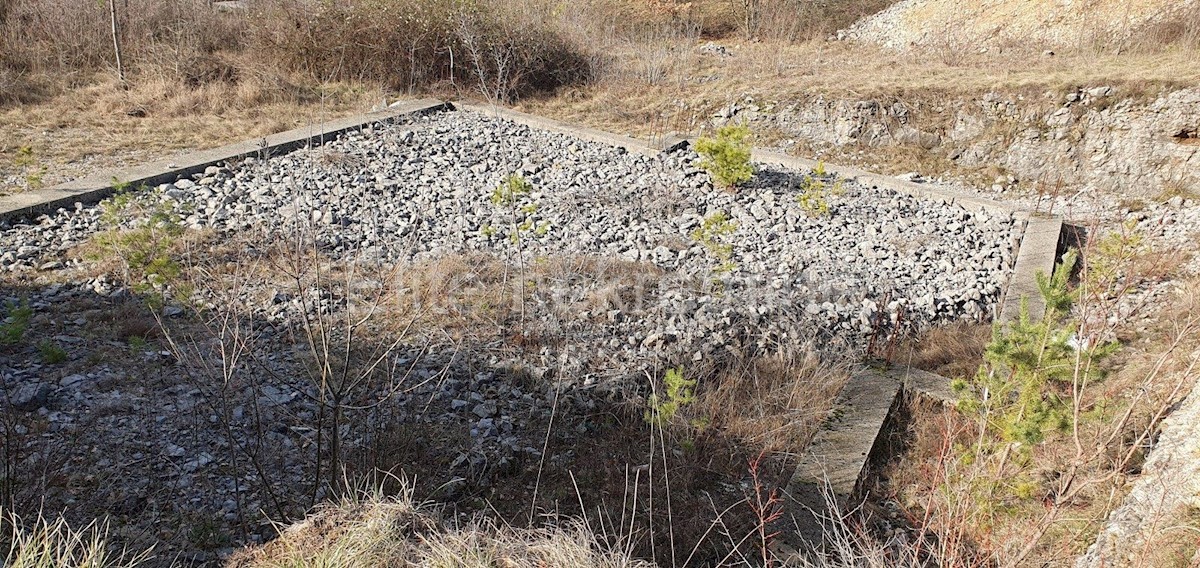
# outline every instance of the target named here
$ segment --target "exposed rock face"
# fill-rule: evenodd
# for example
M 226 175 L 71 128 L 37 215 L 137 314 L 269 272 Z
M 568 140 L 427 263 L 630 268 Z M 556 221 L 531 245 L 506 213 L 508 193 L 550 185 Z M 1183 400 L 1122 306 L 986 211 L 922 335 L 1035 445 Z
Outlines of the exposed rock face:
M 1200 389 L 1196 389 L 1164 423 L 1161 434 L 1143 469 L 1143 473 L 1121 505 L 1110 514 L 1106 526 L 1086 553 L 1076 560 L 1076 568 L 1093 568 L 1141 565 L 1136 562 L 1146 553 L 1146 546 L 1189 510 L 1200 504 L 1200 462 L 1195 457 L 1200 454 Z
M 787 136 L 834 148 L 904 146 L 918 148 L 949 160 L 969 171 L 996 167 L 1014 178 L 996 181 L 998 191 L 1017 181 L 1028 184 L 1040 183 L 1129 195 L 1152 196 L 1196 187 L 1200 182 L 1200 88 L 1177 90 L 1146 103 L 1123 97 L 1117 89 L 1101 86 L 1060 95 L 1048 93 L 1043 101 L 990 93 L 981 98 L 945 101 L 893 100 L 832 100 L 820 98 L 796 102 L 770 114 L 754 114 L 755 121 L 783 132 Z

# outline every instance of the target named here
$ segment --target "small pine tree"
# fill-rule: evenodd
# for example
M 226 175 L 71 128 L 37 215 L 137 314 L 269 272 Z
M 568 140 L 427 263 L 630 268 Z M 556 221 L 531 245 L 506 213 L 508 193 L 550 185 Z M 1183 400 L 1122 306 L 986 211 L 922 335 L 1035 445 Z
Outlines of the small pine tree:
M 1079 255 L 1072 250 L 1065 255 L 1062 262 L 1050 277 L 1040 274 L 1037 279 L 1040 293 L 1045 302 L 1044 316 L 1036 322 L 1031 317 L 1024 302 L 1018 319 L 1007 326 L 997 326 L 984 354 L 985 363 L 972 380 L 956 380 L 953 385 L 960 396 L 959 409 L 980 416 L 982 430 L 997 437 L 1001 443 L 1027 453 L 1032 445 L 1042 441 L 1048 433 L 1067 429 L 1071 424 L 1070 404 L 1055 392 L 1055 385 L 1070 382 L 1076 371 L 1076 346 L 1072 343 L 1076 327 L 1068 317 L 1074 297 L 1067 281 Z M 1109 352 L 1105 347 L 1095 347 L 1081 354 L 1083 358 L 1100 359 Z
M 673 368 L 667 370 L 664 380 L 666 392 L 664 397 L 659 397 L 656 393 L 650 396 L 644 416 L 645 421 L 658 427 L 662 427 L 671 422 L 682 408 L 694 401 L 694 388 L 696 384 L 695 379 L 688 379 L 684 376 L 682 368 Z
M 715 138 L 700 138 L 696 143 L 695 149 L 703 158 L 699 165 L 709 172 L 717 186 L 732 189 L 751 180 L 755 172 L 750 161 L 751 156 L 750 131 L 747 127 L 738 125 L 728 125 L 719 128 Z

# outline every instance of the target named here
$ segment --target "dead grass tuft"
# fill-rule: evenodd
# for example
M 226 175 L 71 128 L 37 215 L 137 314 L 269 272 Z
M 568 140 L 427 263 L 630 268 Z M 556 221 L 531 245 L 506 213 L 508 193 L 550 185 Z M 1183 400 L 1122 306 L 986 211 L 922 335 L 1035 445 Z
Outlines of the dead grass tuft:
M 73 529 L 61 516 L 52 520 L 39 516 L 29 523 L 8 511 L 0 510 L 0 550 L 7 550 L 0 563 L 10 568 L 131 568 L 148 564 L 151 555 L 149 551 L 133 554 L 117 550 L 107 542 L 108 525 L 94 522 L 80 529 Z
M 974 376 L 981 363 L 985 347 L 992 337 L 992 327 L 986 324 L 963 322 L 956 322 L 946 326 L 933 328 L 916 338 L 908 341 L 897 352 L 898 362 L 949 378 L 968 378 Z
M 832 408 L 834 400 L 848 378 L 847 369 L 839 364 L 822 360 L 811 352 L 749 359 L 720 370 L 714 376 L 700 381 L 696 401 L 687 411 L 690 416 L 705 418 L 726 435 L 744 442 L 749 448 L 765 452 L 797 455 L 803 451 Z
M 353 497 L 325 507 L 302 522 L 285 529 L 278 539 L 262 547 L 239 552 L 229 563 L 230 568 L 291 568 L 332 566 L 371 568 L 382 566 L 455 566 L 465 568 L 568 566 L 583 568 L 632 568 L 650 565 L 620 552 L 611 551 L 587 527 L 567 521 L 557 528 L 521 529 L 480 521 L 453 528 L 444 526 L 436 512 L 413 501 L 411 492 L 403 492 L 397 497 L 386 498 L 377 493 Z

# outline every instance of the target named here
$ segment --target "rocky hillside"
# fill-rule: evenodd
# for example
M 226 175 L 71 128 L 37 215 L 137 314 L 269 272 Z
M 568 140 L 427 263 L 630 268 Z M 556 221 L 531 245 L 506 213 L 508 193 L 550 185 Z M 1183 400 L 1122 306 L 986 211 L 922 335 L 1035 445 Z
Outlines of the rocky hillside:
M 959 2 L 951 0 L 904 0 L 873 16 L 861 20 L 842 35 L 892 48 L 923 47 L 941 47 L 968 51 L 1036 45 L 1043 49 L 1067 48 L 1136 41 L 1141 34 L 1164 32 L 1157 26 L 1175 21 L 1196 11 L 1200 4 L 1194 0 L 1033 0 L 982 0 L 975 2 Z

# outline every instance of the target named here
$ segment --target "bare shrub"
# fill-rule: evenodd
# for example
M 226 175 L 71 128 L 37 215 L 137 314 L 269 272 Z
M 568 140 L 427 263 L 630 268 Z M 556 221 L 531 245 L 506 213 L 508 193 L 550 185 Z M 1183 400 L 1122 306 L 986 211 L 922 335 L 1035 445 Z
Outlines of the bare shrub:
M 20 102 L 21 98 L 22 86 L 24 85 L 23 76 L 16 71 L 0 65 L 0 104 Z
M 505 100 L 588 80 L 594 61 L 560 28 L 554 4 L 540 0 L 466 3 L 449 0 L 406 0 L 385 3 L 362 0 L 335 3 L 298 0 L 264 0 L 253 3 L 248 11 L 221 12 L 206 0 L 130 0 L 116 3 L 123 58 L 138 82 L 157 77 L 192 89 L 209 84 L 239 84 L 267 69 L 301 73 L 311 81 L 362 81 L 408 92 L 426 90 L 447 83 Z M 7 68 L 10 83 L 15 72 L 42 72 L 86 78 L 89 74 L 114 68 L 115 62 L 107 3 L 90 0 L 5 0 L 0 15 L 0 67 Z
M 532 0 L 517 3 L 487 2 L 466 4 L 447 0 L 407 0 L 385 4 L 360 0 L 343 3 L 312 3 L 295 0 L 271 0 L 257 4 L 251 15 L 249 38 L 251 49 L 278 62 L 284 68 L 303 72 L 319 80 L 364 80 L 381 82 L 391 88 L 410 92 L 446 81 L 479 88 L 488 96 L 507 100 L 522 94 L 547 91 L 588 77 L 587 57 L 558 30 L 550 4 Z
M 7 0 L 6 16 L 0 20 L 0 62 L 12 67 L 44 71 L 88 72 L 105 69 L 115 63 L 107 4 L 91 0 L 56 0 L 49 2 L 30 0 Z M 175 51 L 178 68 L 188 61 L 223 50 L 235 51 L 239 49 L 242 23 L 238 17 L 212 10 L 208 1 L 196 0 L 174 0 L 166 2 L 143 0 L 117 3 L 117 17 L 123 45 L 135 62 L 152 61 L 162 56 L 146 57 L 168 48 Z

